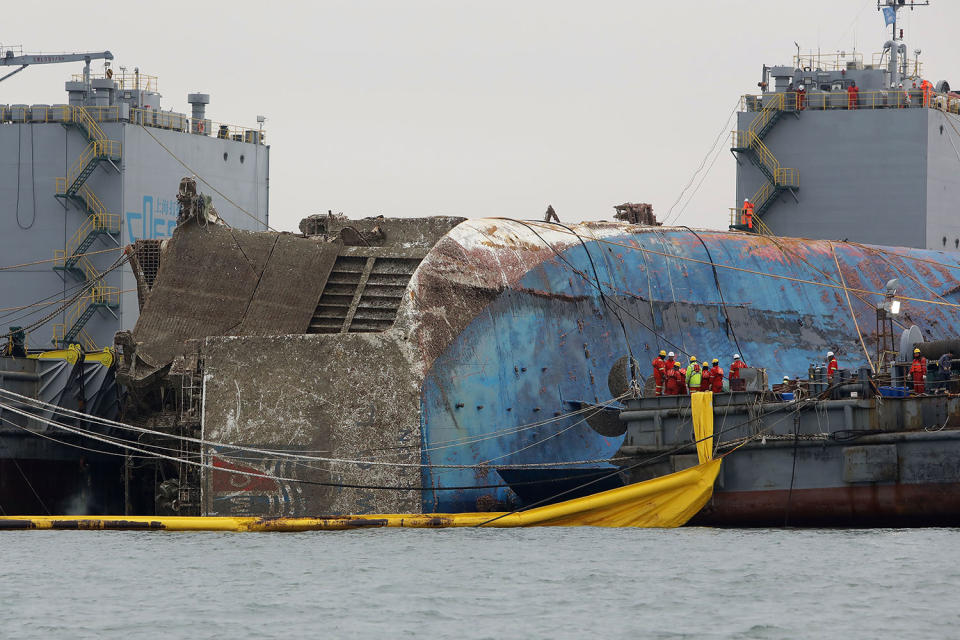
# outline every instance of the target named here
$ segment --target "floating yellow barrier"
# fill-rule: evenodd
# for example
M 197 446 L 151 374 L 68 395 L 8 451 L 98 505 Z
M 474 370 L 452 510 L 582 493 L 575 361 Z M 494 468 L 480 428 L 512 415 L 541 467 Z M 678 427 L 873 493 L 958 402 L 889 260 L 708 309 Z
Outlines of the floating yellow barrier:
M 353 515 L 307 518 L 232 517 L 74 516 L 0 516 L 0 530 L 35 529 L 210 531 L 283 531 L 287 532 L 344 530 L 385 527 L 416 528 L 485 527 L 505 528 L 539 526 L 659 527 L 665 528 L 681 526 L 697 513 L 710 498 L 722 459 L 717 459 L 673 474 L 584 497 L 523 511 L 510 513 L 402 514 Z
M 478 527 L 507 528 L 543 526 L 581 526 L 669 528 L 682 526 L 700 510 L 712 496 L 713 487 L 723 458 L 712 459 L 713 421 L 712 392 L 692 393 L 692 414 L 700 464 L 668 475 L 583 497 L 522 511 L 445 514 L 379 514 L 300 518 L 242 517 L 62 516 L 0 516 L 0 529 L 119 530 L 215 531 L 289 532 L 345 530 L 388 527 L 403 528 L 433 528 Z

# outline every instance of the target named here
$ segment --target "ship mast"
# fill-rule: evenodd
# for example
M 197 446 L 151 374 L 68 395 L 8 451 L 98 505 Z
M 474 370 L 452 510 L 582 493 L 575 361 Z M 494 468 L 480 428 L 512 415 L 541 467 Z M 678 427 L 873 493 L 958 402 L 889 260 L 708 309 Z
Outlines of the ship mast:
M 898 11 L 905 8 L 913 9 L 917 7 L 930 6 L 930 1 L 916 2 L 912 0 L 908 3 L 904 0 L 877 0 L 877 11 L 883 11 L 888 25 L 893 29 L 891 39 L 883 47 L 890 50 L 890 61 L 889 66 L 891 87 L 896 87 L 900 81 L 900 73 L 898 55 L 901 51 L 904 55 L 904 65 L 906 65 L 906 49 L 903 43 L 902 29 L 898 32 Z

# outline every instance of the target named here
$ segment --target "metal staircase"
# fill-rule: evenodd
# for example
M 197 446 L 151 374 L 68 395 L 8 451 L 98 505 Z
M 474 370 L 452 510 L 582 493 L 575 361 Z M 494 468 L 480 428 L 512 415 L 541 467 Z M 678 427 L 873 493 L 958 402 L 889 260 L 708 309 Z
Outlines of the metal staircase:
M 116 287 L 94 286 L 78 300 L 74 306 L 66 311 L 65 322 L 54 324 L 53 342 L 58 345 L 67 345 L 80 342 L 88 352 L 96 349 L 96 345 L 92 338 L 84 330 L 84 326 L 98 309 L 103 308 L 115 309 L 119 306 L 120 289 Z
M 746 155 L 767 179 L 750 200 L 754 205 L 754 215 L 757 219 L 770 208 L 782 192 L 788 190 L 795 193 L 799 186 L 799 170 L 782 167 L 776 157 L 763 141 L 764 138 L 784 114 L 785 94 L 775 93 L 765 95 L 765 104 L 751 123 L 748 129 L 734 131 L 731 151 Z M 745 230 L 745 225 L 732 223 L 731 228 Z
M 414 272 L 421 261 L 422 257 L 364 255 L 362 249 L 351 254 L 338 256 L 329 276 L 308 329 L 307 333 L 335 334 L 340 333 L 368 333 L 385 331 L 393 325 L 406 288 Z
M 74 306 L 66 311 L 64 322 L 54 325 L 53 343 L 63 348 L 79 339 L 88 350 L 96 349 L 96 344 L 83 328 L 99 308 L 113 309 L 119 306 L 119 289 L 105 286 L 100 273 L 85 255 L 97 238 L 104 235 L 115 236 L 120 233 L 120 215 L 110 213 L 86 182 L 89 177 L 101 162 L 118 160 L 121 156 L 121 144 L 108 139 L 99 125 L 82 106 L 70 107 L 64 125 L 75 126 L 82 131 L 90 142 L 68 171 L 66 177 L 56 178 L 55 195 L 80 207 L 89 216 L 65 244 L 64 249 L 55 251 L 54 270 L 69 273 L 79 280 L 91 285 L 87 293 L 78 300 Z

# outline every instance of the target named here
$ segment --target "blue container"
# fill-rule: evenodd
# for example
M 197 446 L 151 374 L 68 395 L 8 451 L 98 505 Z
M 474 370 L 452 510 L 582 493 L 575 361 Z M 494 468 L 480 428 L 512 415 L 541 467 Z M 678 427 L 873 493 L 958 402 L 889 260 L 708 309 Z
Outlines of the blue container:
M 909 389 L 905 387 L 888 387 L 880 386 L 879 390 L 882 397 L 909 397 Z
M 781 393 L 782 400 L 787 402 L 795 400 L 794 399 L 794 393 L 790 392 L 783 392 L 785 393 Z

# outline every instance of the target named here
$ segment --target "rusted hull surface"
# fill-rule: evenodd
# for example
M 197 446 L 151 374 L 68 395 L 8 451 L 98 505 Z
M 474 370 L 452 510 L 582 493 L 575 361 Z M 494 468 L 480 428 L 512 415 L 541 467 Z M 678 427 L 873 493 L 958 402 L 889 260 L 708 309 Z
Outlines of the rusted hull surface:
M 960 263 L 942 253 L 904 249 L 885 254 L 854 245 L 765 238 L 743 234 L 640 227 L 616 223 L 587 223 L 570 227 L 490 219 L 463 222 L 437 241 L 423 259 L 407 286 L 393 326 L 382 333 L 208 338 L 203 347 L 206 378 L 204 436 L 221 441 L 314 452 L 331 457 L 423 465 L 423 469 L 345 463 L 284 465 L 283 474 L 295 480 L 289 487 L 233 486 L 205 477 L 207 513 L 290 516 L 324 512 L 367 513 L 390 511 L 461 512 L 512 507 L 522 503 L 497 472 L 501 466 L 547 465 L 553 469 L 614 469 L 606 461 L 623 445 L 623 436 L 598 434 L 575 409 L 607 402 L 624 390 L 607 384 L 631 354 L 646 369 L 658 349 L 674 350 L 679 357 L 720 358 L 725 366 L 736 351 L 751 365 L 767 367 L 772 376 L 802 374 L 829 349 L 839 353 L 843 367 L 854 368 L 867 363 L 863 345 L 871 345 L 878 291 L 895 276 L 914 297 L 960 302 Z M 932 339 L 960 335 L 960 321 L 954 308 L 907 301 L 904 315 Z M 274 473 L 268 461 L 247 463 Z M 843 286 L 867 290 L 846 296 Z
M 689 524 L 695 526 L 775 527 L 785 526 L 862 527 L 960 526 L 960 483 L 897 485 L 880 485 L 796 490 L 715 492 L 711 500 Z
M 904 324 L 916 324 L 932 339 L 960 334 L 956 304 L 960 272 L 957 260 L 939 252 L 904 249 L 881 250 L 857 245 L 682 229 L 652 229 L 600 223 L 571 227 L 492 220 L 464 223 L 448 235 L 425 261 L 412 285 L 408 314 L 426 370 L 422 385 L 423 477 L 425 510 L 461 511 L 477 509 L 478 501 L 489 504 L 517 503 L 517 497 L 507 488 L 443 491 L 444 487 L 498 484 L 497 466 L 553 463 L 558 467 L 599 467 L 618 450 L 623 438 L 600 435 L 570 411 L 584 403 L 603 403 L 617 394 L 606 385 L 611 372 L 631 354 L 645 369 L 658 349 L 674 350 L 678 359 L 718 357 L 726 368 L 734 353 L 741 353 L 748 364 L 767 368 L 772 377 L 805 375 L 810 362 L 821 360 L 828 349 L 837 352 L 845 368 L 866 366 L 875 344 L 875 307 L 886 282 L 896 276 L 911 297 L 947 301 L 947 305 L 905 301 Z M 471 470 L 431 469 L 436 464 L 481 465 Z

